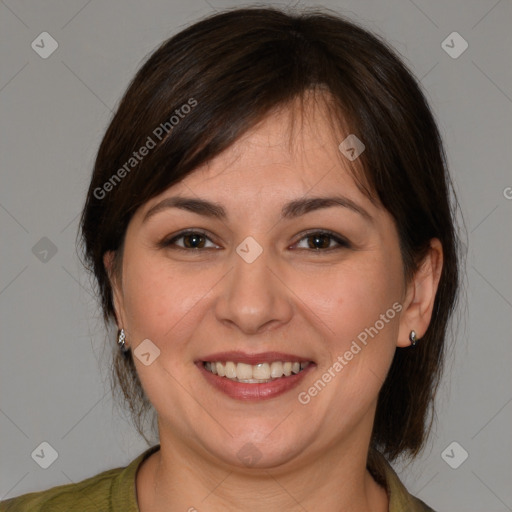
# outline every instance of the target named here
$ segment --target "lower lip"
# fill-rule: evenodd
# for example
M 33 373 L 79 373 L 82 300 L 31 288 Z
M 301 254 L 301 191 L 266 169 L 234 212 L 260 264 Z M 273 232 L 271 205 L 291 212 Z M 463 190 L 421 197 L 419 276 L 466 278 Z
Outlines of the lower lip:
M 311 363 L 305 368 L 297 374 L 293 374 L 286 377 L 282 377 L 267 383 L 254 383 L 252 384 L 234 381 L 225 377 L 220 377 L 207 370 L 201 361 L 196 364 L 208 382 L 214 386 L 214 387 L 232 398 L 240 400 L 263 400 L 273 398 L 283 394 L 297 386 L 305 376 L 315 365 Z

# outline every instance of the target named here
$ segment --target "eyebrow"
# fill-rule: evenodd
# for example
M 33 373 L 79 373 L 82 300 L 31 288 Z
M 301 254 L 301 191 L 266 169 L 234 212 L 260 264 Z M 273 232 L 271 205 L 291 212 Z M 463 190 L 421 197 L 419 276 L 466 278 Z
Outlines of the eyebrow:
M 338 196 L 318 197 L 310 197 L 298 199 L 290 202 L 283 206 L 281 213 L 282 219 L 293 219 L 313 211 L 336 206 L 346 208 L 360 215 L 369 222 L 373 222 L 373 217 L 362 207 L 347 197 L 336 195 Z M 143 219 L 143 223 L 158 213 L 171 208 L 176 208 L 192 212 L 197 214 L 222 220 L 227 219 L 227 214 L 224 208 L 220 204 L 202 199 L 175 196 L 164 199 L 148 210 Z

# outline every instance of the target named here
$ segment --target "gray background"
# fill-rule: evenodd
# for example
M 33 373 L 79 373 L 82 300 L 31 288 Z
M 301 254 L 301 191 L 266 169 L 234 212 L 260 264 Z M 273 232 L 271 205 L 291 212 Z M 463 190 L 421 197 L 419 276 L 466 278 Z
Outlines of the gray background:
M 55 1 L 37 2 L 6 0 L 0 2 L 1 49 L 0 114 L 2 129 L 0 140 L 1 167 L 0 222 L 2 233 L 0 283 L 1 334 L 0 473 L 0 499 L 80 480 L 104 470 L 127 464 L 147 447 L 111 399 L 107 365 L 115 336 L 106 337 L 88 277 L 75 254 L 75 239 L 80 212 L 98 144 L 123 91 L 144 58 L 159 43 L 199 17 L 236 3 L 213 0 L 147 1 Z M 396 466 L 409 489 L 439 511 L 512 511 L 510 426 L 512 422 L 511 280 L 512 242 L 510 234 L 512 207 L 511 136 L 512 100 L 512 3 L 508 0 L 394 0 L 385 2 L 340 0 L 323 3 L 385 37 L 401 54 L 423 84 L 445 139 L 450 163 L 467 228 L 469 246 L 465 279 L 467 306 L 460 310 L 456 342 L 441 389 L 435 433 L 421 457 L 407 467 Z M 60 46 L 44 60 L 30 46 L 44 30 L 50 33 Z M 59 454 L 49 469 L 42 469 L 30 455 L 46 440 Z M 470 44 L 458 58 L 452 58 L 440 44 L 455 30 Z M 470 454 L 467 460 L 454 470 L 441 457 L 443 452 L 456 462 L 462 449 L 444 451 L 454 440 Z

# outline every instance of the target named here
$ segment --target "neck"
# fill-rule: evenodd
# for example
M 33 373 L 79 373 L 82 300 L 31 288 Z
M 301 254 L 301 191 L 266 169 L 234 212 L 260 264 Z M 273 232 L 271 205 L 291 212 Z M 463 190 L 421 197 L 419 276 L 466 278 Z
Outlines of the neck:
M 384 512 L 388 510 L 387 492 L 375 482 L 366 468 L 368 445 L 352 438 L 329 448 L 320 456 L 303 457 L 301 461 L 289 461 L 282 465 L 266 469 L 242 468 L 219 463 L 192 449 L 181 439 L 161 436 L 160 450 L 150 456 L 140 469 L 137 481 L 137 491 L 140 512 L 155 512 L 171 510 L 196 511 L 226 511 L 249 510 L 253 512 L 265 512 L 317 510 L 321 508 L 325 512 L 360 512 L 365 511 Z

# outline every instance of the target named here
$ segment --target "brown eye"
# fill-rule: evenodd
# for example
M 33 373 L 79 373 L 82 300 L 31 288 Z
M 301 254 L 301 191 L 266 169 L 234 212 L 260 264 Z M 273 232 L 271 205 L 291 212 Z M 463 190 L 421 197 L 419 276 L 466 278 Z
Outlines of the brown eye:
M 203 248 L 205 244 L 206 237 L 205 237 L 201 234 L 197 233 L 193 233 L 191 234 L 187 234 L 181 237 L 183 239 L 183 243 L 186 248 Z
M 219 248 L 216 244 L 214 244 L 204 232 L 188 230 L 190 231 L 184 231 L 170 238 L 165 239 L 158 245 L 163 248 L 173 249 L 192 250 Z
M 321 234 L 311 235 L 307 237 L 308 243 L 309 248 L 314 249 L 324 249 L 329 248 L 332 236 L 331 238 L 329 235 Z
M 350 246 L 349 242 L 338 235 L 330 232 L 322 231 L 318 231 L 316 232 L 312 232 L 303 237 L 296 245 L 297 248 L 302 249 L 306 249 L 325 252 L 338 249 L 349 248 Z

